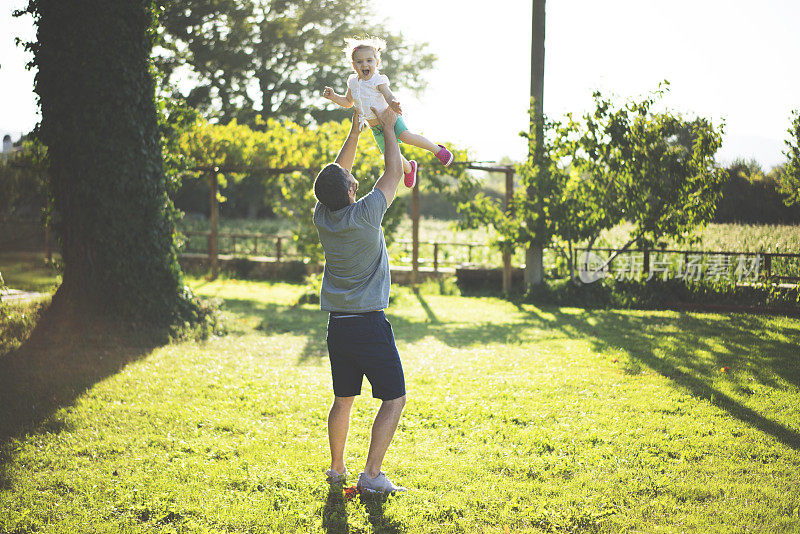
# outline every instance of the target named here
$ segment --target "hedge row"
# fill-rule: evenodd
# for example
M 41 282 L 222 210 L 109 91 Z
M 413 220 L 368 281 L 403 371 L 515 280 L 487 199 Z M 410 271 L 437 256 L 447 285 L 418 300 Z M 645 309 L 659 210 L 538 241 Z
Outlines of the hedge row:
M 769 284 L 739 285 L 705 282 L 686 282 L 675 279 L 665 281 L 656 279 L 642 282 L 609 280 L 587 284 L 568 280 L 559 280 L 538 288 L 526 295 L 525 300 L 534 303 L 593 308 L 664 309 L 691 309 L 717 311 L 766 312 L 800 316 L 800 286 L 780 286 Z

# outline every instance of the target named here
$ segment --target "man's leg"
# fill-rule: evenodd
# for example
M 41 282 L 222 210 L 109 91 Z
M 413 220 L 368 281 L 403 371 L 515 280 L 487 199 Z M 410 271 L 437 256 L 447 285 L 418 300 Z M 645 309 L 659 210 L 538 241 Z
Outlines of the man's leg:
M 373 423 L 370 443 L 368 455 L 364 472 L 371 478 L 377 477 L 380 472 L 383 460 L 394 435 L 406 401 L 406 396 L 404 395 L 396 399 L 383 401 Z
M 340 474 L 345 472 L 344 453 L 349 427 L 350 416 L 351 410 L 355 396 L 349 397 L 335 397 L 329 413 L 328 422 L 328 430 L 331 455 L 331 469 Z

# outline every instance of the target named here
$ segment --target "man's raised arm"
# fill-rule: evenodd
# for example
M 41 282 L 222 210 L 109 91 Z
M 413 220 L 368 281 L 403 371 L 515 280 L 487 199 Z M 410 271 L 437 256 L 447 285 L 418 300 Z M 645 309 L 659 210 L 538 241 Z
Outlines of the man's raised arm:
M 385 151 L 384 155 L 385 167 L 384 173 L 380 176 L 375 185 L 385 196 L 387 203 L 387 207 L 391 204 L 394 198 L 400 182 L 403 178 L 403 171 L 400 151 L 394 128 L 397 116 L 391 108 L 387 108 L 380 112 L 373 108 L 373 112 L 376 114 L 382 125 L 385 143 Z
M 350 130 L 348 136 L 340 150 L 335 162 L 349 172 L 351 172 L 356 152 L 360 131 L 357 111 L 354 110 Z

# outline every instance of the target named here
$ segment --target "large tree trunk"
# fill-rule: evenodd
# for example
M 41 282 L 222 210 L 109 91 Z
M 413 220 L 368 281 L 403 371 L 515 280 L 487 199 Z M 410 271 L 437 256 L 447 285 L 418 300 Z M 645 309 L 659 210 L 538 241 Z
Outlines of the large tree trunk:
M 162 324 L 187 318 L 194 309 L 185 293 L 173 243 L 172 205 L 167 196 L 154 99 L 154 85 L 149 69 L 151 12 L 149 0 L 83 0 L 75 3 L 58 0 L 32 0 L 27 10 L 37 17 L 38 30 L 34 61 L 38 67 L 35 89 L 40 98 L 42 117 L 39 135 L 48 149 L 56 214 L 56 230 L 61 240 L 64 270 L 63 281 L 52 303 L 55 308 Z

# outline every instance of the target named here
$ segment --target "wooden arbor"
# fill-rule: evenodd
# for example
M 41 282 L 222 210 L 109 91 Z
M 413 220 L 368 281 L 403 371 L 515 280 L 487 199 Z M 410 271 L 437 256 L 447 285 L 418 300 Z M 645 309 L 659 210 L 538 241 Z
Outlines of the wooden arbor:
M 218 247 L 219 225 L 218 178 L 219 173 L 239 172 L 244 173 L 261 173 L 272 176 L 299 171 L 307 171 L 311 170 L 304 167 L 248 167 L 226 166 L 201 166 L 192 170 L 205 173 L 209 181 L 209 216 L 208 253 L 211 279 L 216 279 L 219 274 Z M 459 165 L 465 165 L 467 169 L 503 173 L 505 177 L 504 209 L 509 209 L 513 195 L 515 170 L 513 165 L 492 164 L 492 162 L 455 162 Z M 417 284 L 419 280 L 419 221 L 420 217 L 419 208 L 420 203 L 419 190 L 416 186 L 411 193 L 412 241 L 412 284 Z M 503 252 L 503 293 L 511 293 L 511 253 Z
M 504 210 L 510 209 L 513 194 L 515 169 L 513 165 L 494 164 L 490 162 L 455 162 L 454 165 L 464 165 L 467 169 L 503 173 L 505 178 Z M 412 238 L 412 284 L 417 284 L 419 280 L 419 208 L 420 202 L 419 191 L 416 186 L 412 191 L 411 198 Z M 510 252 L 503 252 L 503 292 L 507 294 L 511 292 L 512 273 Z

